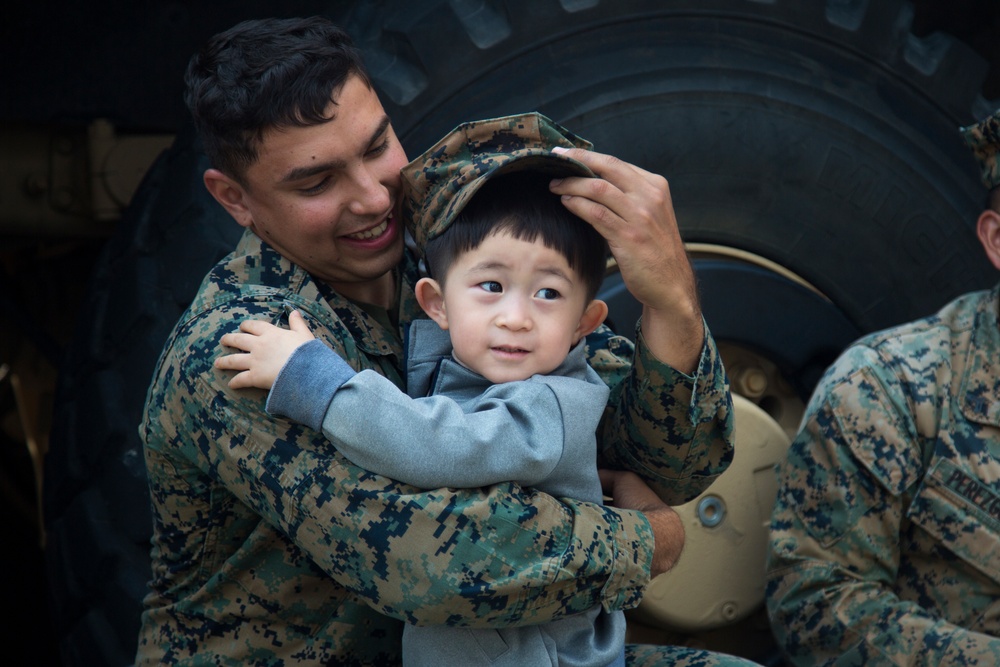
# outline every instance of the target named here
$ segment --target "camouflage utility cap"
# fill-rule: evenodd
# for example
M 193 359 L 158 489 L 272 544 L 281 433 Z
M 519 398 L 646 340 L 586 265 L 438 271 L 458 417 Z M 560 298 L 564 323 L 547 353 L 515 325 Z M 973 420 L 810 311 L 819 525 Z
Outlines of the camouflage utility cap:
M 558 176 L 595 176 L 590 169 L 578 161 L 551 151 L 556 147 L 592 149 L 592 145 L 539 113 L 529 113 L 519 115 L 462 123 L 430 149 L 402 169 L 404 188 L 403 213 L 419 248 L 444 231 L 483 184 L 491 178 L 501 174 L 530 169 Z
M 990 191 L 1000 184 L 1000 166 L 997 159 L 1000 148 L 1000 110 L 997 110 L 990 116 L 975 124 L 961 128 L 960 132 L 967 146 L 972 149 L 980 168 L 982 182 Z

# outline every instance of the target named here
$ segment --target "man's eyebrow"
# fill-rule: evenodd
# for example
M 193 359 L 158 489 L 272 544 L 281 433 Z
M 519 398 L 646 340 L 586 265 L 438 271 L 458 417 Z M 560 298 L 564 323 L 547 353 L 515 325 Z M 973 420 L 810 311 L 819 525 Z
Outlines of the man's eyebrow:
M 301 167 L 294 168 L 283 176 L 280 183 L 290 183 L 305 179 L 323 172 L 345 168 L 348 163 L 344 160 L 332 160 L 332 161 Z M 372 133 L 369 139 L 365 144 L 366 149 L 376 142 L 379 137 L 386 132 L 390 124 L 389 116 L 385 115 Z

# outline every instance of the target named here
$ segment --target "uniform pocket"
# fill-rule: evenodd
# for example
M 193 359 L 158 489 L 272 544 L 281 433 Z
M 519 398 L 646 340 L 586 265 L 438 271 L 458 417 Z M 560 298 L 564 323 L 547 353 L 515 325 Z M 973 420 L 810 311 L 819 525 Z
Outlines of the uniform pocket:
M 829 388 L 827 405 L 809 419 L 803 431 L 792 444 L 782 465 L 782 492 L 779 503 L 795 512 L 812 537 L 827 549 L 865 522 L 883 523 L 901 495 L 919 480 L 922 464 L 912 424 L 899 416 L 894 399 L 897 392 L 888 392 L 877 375 L 864 366 Z
M 932 466 L 909 508 L 908 519 L 933 536 L 959 558 L 994 581 L 1000 582 L 1000 493 L 990 487 L 948 459 L 938 459 Z

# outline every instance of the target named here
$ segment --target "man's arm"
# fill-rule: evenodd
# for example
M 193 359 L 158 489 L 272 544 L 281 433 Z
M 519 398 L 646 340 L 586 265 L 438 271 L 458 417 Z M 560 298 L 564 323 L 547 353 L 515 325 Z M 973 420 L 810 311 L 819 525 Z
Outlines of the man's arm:
M 683 523 L 675 510 L 663 503 L 655 493 L 634 473 L 626 471 L 599 470 L 603 490 L 613 505 L 641 510 L 649 521 L 655 535 L 656 543 L 653 566 L 654 575 L 670 570 L 680 557 L 685 541 L 685 535 Z
M 654 357 L 640 338 L 637 346 L 603 328 L 588 337 L 589 362 L 611 387 L 611 394 L 600 432 L 602 467 L 630 470 L 640 475 L 670 505 L 680 505 L 697 496 L 726 470 L 733 458 L 734 428 L 732 405 L 727 378 L 717 349 L 707 329 L 702 358 L 695 378 L 683 375 Z
M 316 564 L 383 614 L 418 623 L 487 626 L 540 623 L 601 604 L 612 610 L 637 605 L 654 561 L 654 534 L 642 513 L 572 501 L 563 502 L 507 483 L 483 489 L 419 491 L 349 464 L 323 437 L 302 427 L 263 415 L 264 392 L 232 390 L 210 362 L 219 349 L 217 336 L 197 342 L 212 354 L 192 350 L 184 377 L 192 389 L 175 393 L 191 423 L 203 425 L 214 441 L 206 451 L 210 474 L 303 549 Z M 267 317 L 267 312 L 227 312 L 225 321 Z M 165 440 L 183 437 L 181 433 L 165 433 Z M 170 422 L 159 427 L 180 428 Z
M 922 460 L 919 436 L 899 385 L 877 370 L 881 362 L 869 348 L 855 347 L 840 359 L 817 390 L 807 412 L 804 428 L 793 443 L 781 468 L 780 486 L 772 518 L 768 567 L 767 604 L 775 634 L 784 651 L 797 664 L 879 664 L 946 665 L 995 664 L 1000 656 L 1000 639 L 967 630 L 934 615 L 914 601 L 904 600 L 895 592 L 900 563 L 901 524 L 906 518 L 909 497 L 922 479 Z
M 554 193 L 562 195 L 564 204 L 571 211 L 594 226 L 607 240 L 627 288 L 643 307 L 641 330 L 653 355 L 682 373 L 691 374 L 697 369 L 703 346 L 704 330 L 694 275 L 678 228 L 667 179 L 609 155 L 578 149 L 556 148 L 556 152 L 563 153 L 588 165 L 598 178 L 561 178 L 550 187 Z
M 557 149 L 588 165 L 598 178 L 565 178 L 553 182 L 552 191 L 563 196 L 565 206 L 594 226 L 608 241 L 628 290 L 643 306 L 633 359 L 631 346 L 601 330 L 588 338 L 592 364 L 613 389 L 608 414 L 602 429 L 604 465 L 628 469 L 640 475 L 670 504 L 679 505 L 697 496 L 727 468 L 733 457 L 734 426 L 728 382 L 715 344 L 702 318 L 693 273 L 677 225 L 666 179 L 607 155 L 578 149 Z

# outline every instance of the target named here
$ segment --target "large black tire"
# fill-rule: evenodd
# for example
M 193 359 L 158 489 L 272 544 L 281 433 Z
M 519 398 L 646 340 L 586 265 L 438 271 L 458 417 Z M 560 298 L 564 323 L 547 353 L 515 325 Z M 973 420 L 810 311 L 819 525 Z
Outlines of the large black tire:
M 987 66 L 964 45 L 940 33 L 918 40 L 909 31 L 913 8 L 902 0 L 868 3 L 725 0 L 636 0 L 619 2 L 492 2 L 378 3 L 361 7 L 347 25 L 364 45 L 388 113 L 408 150 L 415 155 L 464 119 L 539 110 L 595 143 L 596 148 L 668 177 L 684 240 L 746 250 L 787 268 L 828 297 L 829 340 L 787 362 L 785 371 L 803 392 L 812 387 L 818 368 L 853 336 L 932 312 L 957 293 L 990 285 L 993 274 L 971 230 L 984 198 L 970 153 L 960 142 L 956 128 L 992 110 L 979 93 Z M 749 340 L 744 322 L 765 320 L 755 312 L 767 305 L 741 290 L 712 289 L 716 301 L 705 306 L 729 317 L 709 322 L 715 332 L 780 358 L 787 335 L 802 323 L 792 307 Z M 719 285 L 707 272 L 700 280 Z M 818 335 L 825 327 L 813 320 Z
M 900 0 L 859 3 L 728 0 L 401 2 L 361 3 L 341 20 L 363 46 L 387 110 L 411 156 L 463 120 L 538 109 L 595 143 L 598 148 L 668 177 L 685 240 L 746 250 L 784 267 L 813 284 L 828 300 L 795 293 L 778 313 L 765 316 L 747 304 L 770 302 L 778 290 L 796 292 L 787 283 L 769 291 L 767 275 L 734 284 L 722 278 L 755 268 L 716 263 L 698 266 L 710 325 L 719 339 L 733 339 L 781 358 L 780 334 L 806 348 L 785 360 L 803 393 L 811 387 L 817 368 L 854 335 L 931 312 L 957 293 L 989 285 L 992 275 L 970 229 L 983 195 L 970 157 L 955 130 L 989 109 L 978 93 L 986 67 L 962 45 L 941 35 L 919 40 L 909 34 L 909 6 Z M 65 665 L 128 665 L 134 653 L 141 600 L 148 574 L 149 511 L 137 426 L 148 381 L 161 345 L 207 268 L 231 247 L 240 230 L 208 197 L 200 181 L 203 158 L 185 134 L 154 167 L 99 264 L 87 313 L 61 377 L 45 484 L 50 590 Z
M 208 161 L 187 129 L 153 165 L 118 228 L 99 259 L 79 325 L 59 378 L 51 442 L 45 465 L 44 506 L 47 539 L 46 556 L 51 610 L 64 666 L 128 665 L 134 661 L 142 602 L 150 575 L 151 514 L 143 455 L 137 429 L 149 381 L 166 336 L 192 298 L 206 271 L 233 248 L 243 229 L 209 196 L 200 179 Z

